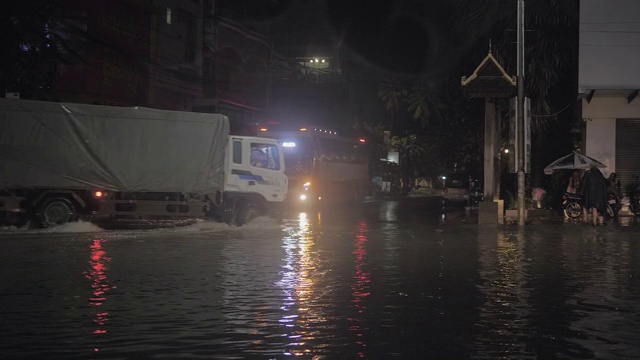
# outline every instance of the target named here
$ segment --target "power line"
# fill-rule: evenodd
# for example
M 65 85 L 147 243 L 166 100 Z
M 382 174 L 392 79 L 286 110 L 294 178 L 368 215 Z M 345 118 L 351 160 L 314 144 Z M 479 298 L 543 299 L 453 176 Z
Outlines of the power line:
M 550 117 L 554 117 L 556 116 L 574 104 L 572 103 L 570 103 L 563 108 L 555 113 L 546 115 L 540 115 L 532 114 L 533 117 L 544 118 Z

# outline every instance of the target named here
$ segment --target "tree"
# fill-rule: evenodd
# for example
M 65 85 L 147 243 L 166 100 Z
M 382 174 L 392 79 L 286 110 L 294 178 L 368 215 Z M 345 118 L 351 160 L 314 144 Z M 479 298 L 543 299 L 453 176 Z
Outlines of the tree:
M 409 93 L 407 100 L 408 105 L 407 109 L 412 119 L 420 124 L 423 130 L 428 126 L 440 121 L 442 116 L 440 113 L 441 103 L 439 98 L 432 93 L 430 88 L 426 81 L 418 81 Z
M 59 1 L 51 0 L 25 0 L 5 7 L 0 15 L 4 28 L 1 32 L 0 39 L 3 45 L 3 54 L 0 61 L 0 87 L 8 92 L 19 92 L 21 97 L 28 98 L 47 98 L 55 81 L 58 65 L 62 59 L 62 50 L 66 48 L 64 42 L 54 31 L 57 16 L 60 14 L 61 8 Z
M 537 187 L 541 181 L 542 168 L 549 157 L 548 149 L 556 146 L 556 139 L 549 141 L 548 131 L 553 127 L 556 135 L 559 127 L 568 132 L 568 125 L 572 120 L 577 97 L 578 26 L 579 22 L 578 0 L 537 0 L 525 2 L 525 93 L 532 101 L 533 150 L 532 169 Z M 476 1 L 454 0 L 456 6 L 463 15 L 456 27 L 459 40 L 465 44 L 469 50 L 464 56 L 475 61 L 478 56 L 485 56 L 486 52 L 479 50 L 492 43 L 493 53 L 510 73 L 515 73 L 516 55 L 517 1 Z
M 419 121 L 424 124 L 426 123 L 429 115 L 429 105 L 427 97 L 427 93 L 424 87 L 418 84 L 416 84 L 413 88 L 407 100 L 408 104 L 407 110 L 413 120 Z
M 378 96 L 385 104 L 387 113 L 390 115 L 391 121 L 390 119 L 389 131 L 393 133 L 394 117 L 395 113 L 397 112 L 404 96 L 406 96 L 407 92 L 402 86 L 399 80 L 396 78 L 391 77 L 386 79 L 380 86 L 378 92 Z
M 416 135 L 409 135 L 407 136 L 395 136 L 391 138 L 388 147 L 388 151 L 396 151 L 399 153 L 400 167 L 400 171 L 403 185 L 402 192 L 407 193 L 410 189 L 410 183 L 419 174 L 418 164 L 417 160 L 423 157 L 425 150 L 423 144 Z

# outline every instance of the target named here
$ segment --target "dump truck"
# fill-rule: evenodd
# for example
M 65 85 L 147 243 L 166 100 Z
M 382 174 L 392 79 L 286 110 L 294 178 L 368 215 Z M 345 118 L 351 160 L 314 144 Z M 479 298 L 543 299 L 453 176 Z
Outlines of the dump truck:
M 125 107 L 15 99 L 0 99 L 0 223 L 15 225 L 31 224 L 40 227 L 49 227 L 80 220 L 93 222 L 99 225 L 174 224 L 197 218 L 242 225 L 261 215 L 278 216 L 287 192 L 287 180 L 282 149 L 277 140 L 260 137 L 230 135 L 229 119 L 221 114 L 163 110 L 140 107 Z

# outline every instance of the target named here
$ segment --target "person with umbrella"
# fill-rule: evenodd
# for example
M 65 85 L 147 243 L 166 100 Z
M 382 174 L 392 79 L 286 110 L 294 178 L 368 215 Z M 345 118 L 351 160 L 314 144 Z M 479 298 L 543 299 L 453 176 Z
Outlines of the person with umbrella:
M 570 194 L 578 194 L 581 189 L 582 183 L 581 185 L 582 177 L 579 170 L 574 170 L 569 180 L 569 182 L 567 187 L 566 192 Z
M 587 224 L 588 212 L 592 212 L 593 226 L 597 226 L 598 223 L 603 224 L 603 214 L 604 214 L 607 202 L 607 180 L 595 164 L 592 164 L 590 169 L 585 174 L 583 178 L 582 187 L 583 213 L 583 222 Z

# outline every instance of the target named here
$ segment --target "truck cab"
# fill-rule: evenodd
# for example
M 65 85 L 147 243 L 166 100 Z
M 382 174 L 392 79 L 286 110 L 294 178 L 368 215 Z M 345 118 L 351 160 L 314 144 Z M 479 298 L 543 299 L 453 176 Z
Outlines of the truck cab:
M 282 149 L 277 140 L 268 138 L 244 136 L 230 136 L 228 146 L 227 156 L 225 163 L 224 201 L 227 205 L 226 210 L 234 214 L 234 222 L 240 225 L 249 221 L 254 217 L 264 214 L 276 215 L 282 211 L 282 204 L 287 194 L 288 179 L 285 173 L 285 165 Z

